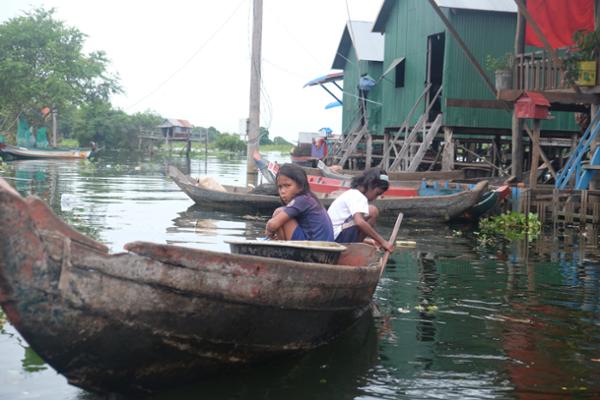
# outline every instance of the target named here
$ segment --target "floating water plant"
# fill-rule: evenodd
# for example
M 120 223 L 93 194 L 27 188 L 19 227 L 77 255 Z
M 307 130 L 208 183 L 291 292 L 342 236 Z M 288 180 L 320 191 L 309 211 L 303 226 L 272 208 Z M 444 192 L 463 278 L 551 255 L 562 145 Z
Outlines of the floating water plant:
M 541 223 L 537 214 L 531 213 L 527 214 L 516 212 L 509 212 L 498 216 L 481 219 L 479 223 L 479 232 L 475 233 L 480 244 L 491 244 L 499 238 L 504 239 L 509 241 L 526 239 L 533 240 L 541 233 Z

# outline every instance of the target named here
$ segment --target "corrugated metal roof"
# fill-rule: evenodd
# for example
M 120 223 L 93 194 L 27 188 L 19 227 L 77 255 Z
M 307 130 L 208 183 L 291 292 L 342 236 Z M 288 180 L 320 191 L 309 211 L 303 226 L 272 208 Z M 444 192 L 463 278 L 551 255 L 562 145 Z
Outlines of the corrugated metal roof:
M 514 0 L 435 0 L 439 7 L 445 8 L 464 9 L 483 11 L 506 12 L 517 13 L 517 7 Z M 392 8 L 397 0 L 384 0 L 377 17 L 373 25 L 373 31 L 383 33 Z
M 372 32 L 373 23 L 365 21 L 348 21 L 344 29 L 336 54 L 332 67 L 334 69 L 343 69 L 346 63 L 349 52 L 353 45 L 359 61 L 374 61 L 383 62 L 384 58 L 384 37 L 379 33 Z
M 168 118 L 163 121 L 163 123 L 158 126 L 159 128 L 166 127 L 170 127 L 174 126 L 178 127 L 193 128 L 193 126 L 189 121 L 182 119 L 181 119 Z
M 513 0 L 435 0 L 439 7 L 476 10 L 486 11 L 507 12 L 517 12 L 517 6 Z

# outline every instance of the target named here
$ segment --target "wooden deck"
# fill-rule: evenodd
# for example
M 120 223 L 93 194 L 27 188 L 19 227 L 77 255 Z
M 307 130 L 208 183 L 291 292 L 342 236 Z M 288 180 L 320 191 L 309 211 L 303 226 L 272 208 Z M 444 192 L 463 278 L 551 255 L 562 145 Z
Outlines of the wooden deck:
M 534 189 L 517 189 L 513 190 L 513 198 L 516 203 L 517 210 L 525 213 L 532 212 L 537 213 L 541 222 L 545 223 L 547 222 L 571 224 L 578 223 L 583 226 L 588 223 L 596 225 L 600 223 L 600 190 L 578 190 L 572 189 L 560 190 L 553 187 L 545 186 Z

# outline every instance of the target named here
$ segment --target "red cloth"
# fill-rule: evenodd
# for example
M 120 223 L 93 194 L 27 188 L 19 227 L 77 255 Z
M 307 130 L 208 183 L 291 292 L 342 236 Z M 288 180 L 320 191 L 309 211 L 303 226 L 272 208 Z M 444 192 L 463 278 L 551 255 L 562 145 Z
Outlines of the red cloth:
M 573 34 L 579 30 L 594 31 L 594 0 L 527 0 L 527 9 L 548 41 L 552 48 L 559 48 L 573 45 Z M 525 41 L 527 45 L 531 45 L 537 47 L 544 47 L 543 43 L 537 36 L 529 24 L 526 24 L 526 30 Z

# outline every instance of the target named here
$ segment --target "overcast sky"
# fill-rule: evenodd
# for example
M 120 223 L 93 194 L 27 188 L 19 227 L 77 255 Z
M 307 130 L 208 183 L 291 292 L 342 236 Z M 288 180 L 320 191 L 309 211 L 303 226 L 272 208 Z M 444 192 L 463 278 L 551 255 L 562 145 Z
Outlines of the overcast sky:
M 213 126 L 223 132 L 238 132 L 241 119 L 248 117 L 249 101 L 252 0 L 222 0 L 218 1 L 196 0 L 145 1 L 109 0 L 100 1 L 64 0 L 1 0 L 0 23 L 36 6 L 55 7 L 59 18 L 88 35 L 86 51 L 104 50 L 111 61 L 111 69 L 119 75 L 126 94 L 113 98 L 113 104 L 129 113 L 152 110 L 166 117 L 186 119 L 198 126 Z M 341 122 L 341 107 L 325 110 L 325 105 L 334 100 L 320 87 L 303 88 L 304 84 L 313 78 L 329 73 L 347 19 L 374 21 L 383 0 L 264 0 L 262 55 L 263 86 L 261 104 L 261 124 L 270 130 L 270 137 L 281 136 L 294 141 L 300 131 L 315 131 L 326 126 L 339 133 Z

